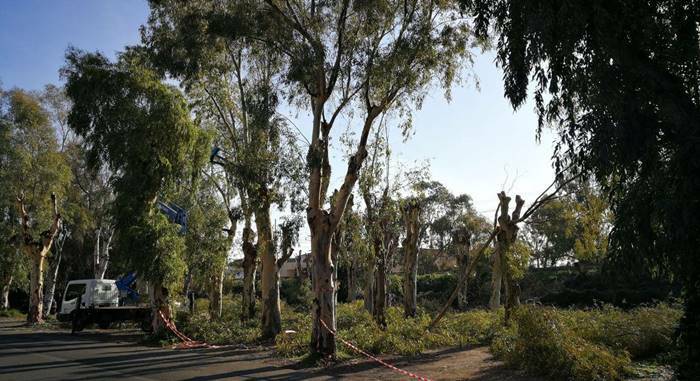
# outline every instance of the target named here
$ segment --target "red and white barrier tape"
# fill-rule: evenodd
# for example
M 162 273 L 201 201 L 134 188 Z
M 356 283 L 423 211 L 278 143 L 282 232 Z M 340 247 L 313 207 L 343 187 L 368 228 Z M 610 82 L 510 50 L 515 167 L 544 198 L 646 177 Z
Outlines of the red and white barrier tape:
M 180 344 L 174 344 L 172 349 L 183 349 L 206 348 L 218 348 L 219 346 L 210 345 L 206 343 L 202 342 L 195 341 L 191 339 L 182 333 L 178 330 L 173 322 L 165 317 L 162 311 L 159 310 L 158 312 L 161 319 L 164 323 L 166 327 L 182 341 Z
M 380 359 L 364 351 L 350 342 L 343 339 L 338 336 L 336 331 L 332 329 L 320 318 L 321 325 L 344 344 L 356 352 L 361 354 L 373 360 L 390 369 L 409 377 L 423 381 L 433 381 L 430 379 L 399 368 Z M 173 346 L 174 349 L 210 348 L 218 348 L 218 346 L 214 346 L 203 342 L 198 342 L 189 338 L 178 330 L 173 322 L 166 318 L 160 309 L 158 312 L 161 319 L 169 330 L 175 334 L 182 342 Z
M 320 318 L 321 325 L 344 344 L 356 352 L 361 354 L 377 362 L 386 367 L 409 377 L 423 381 L 433 381 L 430 379 L 410 372 L 399 368 L 380 359 L 366 352 L 349 342 L 341 338 L 337 335 L 336 331 L 332 329 Z

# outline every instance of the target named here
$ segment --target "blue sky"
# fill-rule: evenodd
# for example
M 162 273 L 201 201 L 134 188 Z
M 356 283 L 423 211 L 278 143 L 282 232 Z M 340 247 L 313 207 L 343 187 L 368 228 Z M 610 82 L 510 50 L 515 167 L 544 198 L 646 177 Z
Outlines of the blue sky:
M 397 132 L 392 133 L 391 138 L 395 158 L 408 163 L 429 159 L 433 177 L 447 185 L 454 193 L 468 193 L 473 197 L 476 209 L 491 216 L 497 202 L 495 194 L 500 191 L 507 177 L 506 190 L 521 194 L 530 201 L 551 182 L 554 173 L 551 167 L 552 135 L 545 132 L 540 145 L 535 142 L 536 118 L 531 103 L 525 104 L 518 112 L 514 112 L 502 95 L 502 73 L 493 63 L 493 53 L 477 53 L 474 69 L 480 83 L 480 91 L 470 81 L 462 87 L 453 88 L 452 101 L 447 103 L 439 90 L 434 91 L 425 102 L 422 109 L 414 112 L 415 134 L 405 145 Z M 0 0 L 0 78 L 3 88 L 19 87 L 29 89 L 39 89 L 48 83 L 59 83 L 58 69 L 62 66 L 66 48 L 70 45 L 86 50 L 98 50 L 111 56 L 125 45 L 138 43 L 139 39 L 139 26 L 145 22 L 148 12 L 147 3 L 141 0 L 61 1 L 26 1 Z M 341 160 L 335 160 L 334 173 L 339 177 L 346 171 Z M 299 112 L 297 124 L 305 130 L 306 112 Z M 335 141 L 341 131 L 336 131 Z

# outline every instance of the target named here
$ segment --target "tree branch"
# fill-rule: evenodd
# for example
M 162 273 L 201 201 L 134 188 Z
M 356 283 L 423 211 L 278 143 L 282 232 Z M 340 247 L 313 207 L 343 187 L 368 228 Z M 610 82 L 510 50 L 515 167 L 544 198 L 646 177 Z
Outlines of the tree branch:
M 427 330 L 430 331 L 437 325 L 444 315 L 449 307 L 454 301 L 461 289 L 464 279 L 467 279 L 469 275 L 473 270 L 476 264 L 485 250 L 497 235 L 500 230 L 497 226 L 492 232 L 487 240 L 476 253 L 466 270 L 460 274 L 457 285 L 438 315 L 432 321 Z

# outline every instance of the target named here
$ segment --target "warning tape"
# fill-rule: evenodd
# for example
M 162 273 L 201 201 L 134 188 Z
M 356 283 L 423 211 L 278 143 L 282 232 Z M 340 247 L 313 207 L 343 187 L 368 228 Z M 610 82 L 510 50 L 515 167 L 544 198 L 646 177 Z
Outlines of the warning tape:
M 338 336 L 336 331 L 332 329 L 320 318 L 321 325 L 344 344 L 356 352 L 365 356 L 373 360 L 390 369 L 409 377 L 423 381 L 433 381 L 430 379 L 399 368 L 380 359 L 364 351 L 358 347 Z M 161 319 L 169 330 L 175 334 L 182 342 L 178 344 L 173 345 L 173 349 L 213 348 L 219 348 L 219 346 L 210 345 L 203 342 L 194 341 L 179 331 L 173 322 L 165 317 L 160 309 L 158 312 Z
M 350 342 L 345 340 L 338 336 L 336 331 L 328 327 L 328 325 L 321 319 L 319 319 L 323 327 L 327 330 L 339 340 L 344 344 L 356 352 L 361 354 L 377 362 L 386 367 L 409 377 L 423 381 L 433 381 L 430 379 L 410 372 L 399 368 L 380 359 L 366 352 L 354 345 Z
M 219 348 L 219 346 L 211 345 L 204 342 L 195 341 L 191 339 L 179 331 L 173 322 L 165 317 L 162 311 L 159 310 L 158 312 L 161 319 L 164 323 L 167 328 L 181 340 L 181 343 L 173 345 L 172 349 L 184 349 L 207 348 Z

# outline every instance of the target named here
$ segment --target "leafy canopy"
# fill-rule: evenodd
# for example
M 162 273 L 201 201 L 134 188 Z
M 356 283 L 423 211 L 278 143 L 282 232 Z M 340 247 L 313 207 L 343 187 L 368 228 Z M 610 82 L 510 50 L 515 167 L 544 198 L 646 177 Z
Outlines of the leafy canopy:
M 144 65 L 145 60 L 137 49 L 130 49 L 120 55 L 114 64 L 99 53 L 86 53 L 70 48 L 66 56 L 67 62 L 61 73 L 66 79 L 66 91 L 73 103 L 68 119 L 70 126 L 88 145 L 88 163 L 96 168 L 102 161 L 109 167 L 115 194 L 114 211 L 119 251 L 148 279 L 168 284 L 175 282 L 182 273 L 183 264 L 181 256 L 184 246 L 183 239 L 177 235 L 178 227 L 156 211 L 154 204 L 159 197 L 166 201 L 179 180 L 197 173 L 203 159 L 196 128 L 190 118 L 188 106 L 182 94 L 174 87 L 166 84 L 155 72 Z

